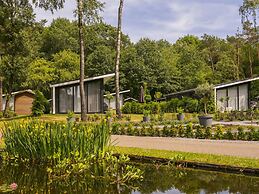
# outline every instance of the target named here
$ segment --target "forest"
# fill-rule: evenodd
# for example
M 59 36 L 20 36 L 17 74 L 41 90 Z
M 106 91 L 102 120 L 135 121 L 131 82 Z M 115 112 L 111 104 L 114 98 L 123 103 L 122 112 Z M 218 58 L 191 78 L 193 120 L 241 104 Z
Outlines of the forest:
M 240 21 L 242 29 L 236 31 L 236 36 L 228 36 L 223 39 L 207 33 L 200 37 L 192 35 L 181 37 L 174 43 L 164 40 L 153 40 L 143 37 L 137 42 L 133 42 L 127 34 L 122 34 L 120 70 L 120 90 L 131 89 L 130 96 L 139 99 L 140 87 L 145 83 L 152 97 L 157 91 L 166 94 L 182 90 L 194 88 L 203 83 L 216 84 L 253 77 L 259 75 L 259 39 L 258 26 L 256 22 L 258 10 L 258 1 L 252 6 L 246 3 L 250 2 L 245 0 L 240 10 Z M 0 76 L 4 78 L 3 87 L 5 93 L 26 89 L 41 90 L 46 97 L 50 99 L 50 84 L 79 79 L 80 70 L 79 45 L 79 40 L 77 22 L 64 18 L 59 18 L 52 21 L 50 25 L 46 25 L 46 20 L 36 21 L 35 17 L 34 6 L 29 3 L 22 3 L 22 1 L 13 1 L 21 4 L 13 4 L 6 1 L 0 0 Z M 85 77 L 90 77 L 114 72 L 115 65 L 117 28 L 106 23 L 101 20 L 84 24 L 85 38 Z M 114 92 L 114 81 L 106 86 L 106 90 Z

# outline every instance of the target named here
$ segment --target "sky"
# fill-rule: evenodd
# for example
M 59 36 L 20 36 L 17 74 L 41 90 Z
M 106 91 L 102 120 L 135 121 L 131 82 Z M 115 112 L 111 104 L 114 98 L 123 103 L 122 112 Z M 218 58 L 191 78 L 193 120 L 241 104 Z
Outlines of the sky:
M 124 0 L 123 21 L 122 27 L 123 33 L 129 35 L 129 36 L 133 42 L 137 42 L 141 38 L 146 37 L 154 40 L 165 39 L 173 43 L 179 38 L 188 34 L 195 35 L 200 37 L 204 34 L 214 35 L 225 39 L 227 35 L 234 35 L 240 25 L 239 7 L 241 6 L 243 0 Z M 63 17 L 75 20 L 73 12 L 76 7 L 75 0 L 66 0 L 64 8 L 52 14 L 43 10 L 36 8 L 36 14 L 37 20 L 43 19 L 47 19 L 49 25 L 54 18 Z M 117 11 L 119 3 L 119 0 L 103 0 L 105 3 L 105 7 L 102 15 L 105 22 L 114 26 L 117 26 Z

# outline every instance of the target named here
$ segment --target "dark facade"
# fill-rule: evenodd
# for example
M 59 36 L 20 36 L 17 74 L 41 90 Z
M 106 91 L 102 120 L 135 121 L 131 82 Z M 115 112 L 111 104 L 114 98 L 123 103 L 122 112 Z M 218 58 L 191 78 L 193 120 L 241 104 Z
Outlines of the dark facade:
M 76 113 L 80 113 L 81 111 L 81 105 L 80 92 L 79 81 L 71 81 L 73 82 L 68 82 L 54 85 L 50 86 L 52 87 L 52 110 L 53 114 L 64 114 L 70 112 L 68 111 L 72 111 Z M 110 75 L 106 75 L 93 78 L 85 79 L 84 85 L 85 87 L 85 94 L 87 109 L 87 113 L 102 113 L 104 112 L 103 108 L 104 100 L 104 83 L 109 77 L 113 77 L 113 74 L 108 74 Z

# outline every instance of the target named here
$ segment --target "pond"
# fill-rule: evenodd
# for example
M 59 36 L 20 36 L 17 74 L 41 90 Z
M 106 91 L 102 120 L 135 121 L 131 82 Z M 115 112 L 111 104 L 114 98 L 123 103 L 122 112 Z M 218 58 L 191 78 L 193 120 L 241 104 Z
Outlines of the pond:
M 208 193 L 238 193 L 242 194 L 259 193 L 259 177 L 215 172 L 172 167 L 168 166 L 145 164 L 136 164 L 143 172 L 143 180 L 135 185 L 137 188 L 129 187 L 124 185 L 108 184 L 107 182 L 99 180 L 92 180 L 90 177 L 78 180 L 68 180 L 64 181 L 56 180 L 50 180 L 46 172 L 46 168 L 39 166 L 28 167 L 24 166 L 4 166 L 2 165 L 0 169 L 0 185 L 6 184 L 17 183 L 18 187 L 14 193 L 24 193 L 28 194 L 33 193 L 49 193 L 53 194 L 64 193 L 74 193 L 79 194 L 88 193 L 92 194 L 107 193 L 116 193 L 149 194 L 154 194 L 167 193 L 178 194 L 183 193 L 192 194 L 199 193 L 203 194 Z

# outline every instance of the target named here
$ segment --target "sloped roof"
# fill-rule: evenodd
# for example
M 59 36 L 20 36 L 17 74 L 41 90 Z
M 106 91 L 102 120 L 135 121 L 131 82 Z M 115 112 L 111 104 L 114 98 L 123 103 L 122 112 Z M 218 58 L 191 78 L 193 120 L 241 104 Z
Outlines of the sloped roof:
M 104 79 L 104 83 L 105 82 L 111 78 L 115 76 L 115 73 L 110 73 L 112 74 L 108 74 L 94 77 L 84 79 L 84 82 L 92 81 L 102 79 Z M 80 83 L 80 80 L 73 80 L 75 81 L 70 81 L 56 84 L 50 85 L 51 88 L 55 87 L 59 87 L 64 86 L 72 85 Z
M 29 93 L 34 95 L 35 94 L 32 90 L 28 89 L 27 90 L 23 90 L 10 93 L 12 94 L 10 95 L 16 96 L 14 95 L 25 93 Z M 6 94 L 3 94 L 2 97 L 6 96 Z
M 219 84 L 215 86 L 214 85 L 214 89 L 219 89 L 227 87 L 229 87 L 242 84 L 248 83 L 254 81 L 259 80 L 259 77 L 253 77 L 255 78 L 251 78 L 237 81 L 229 82 L 230 83 Z

